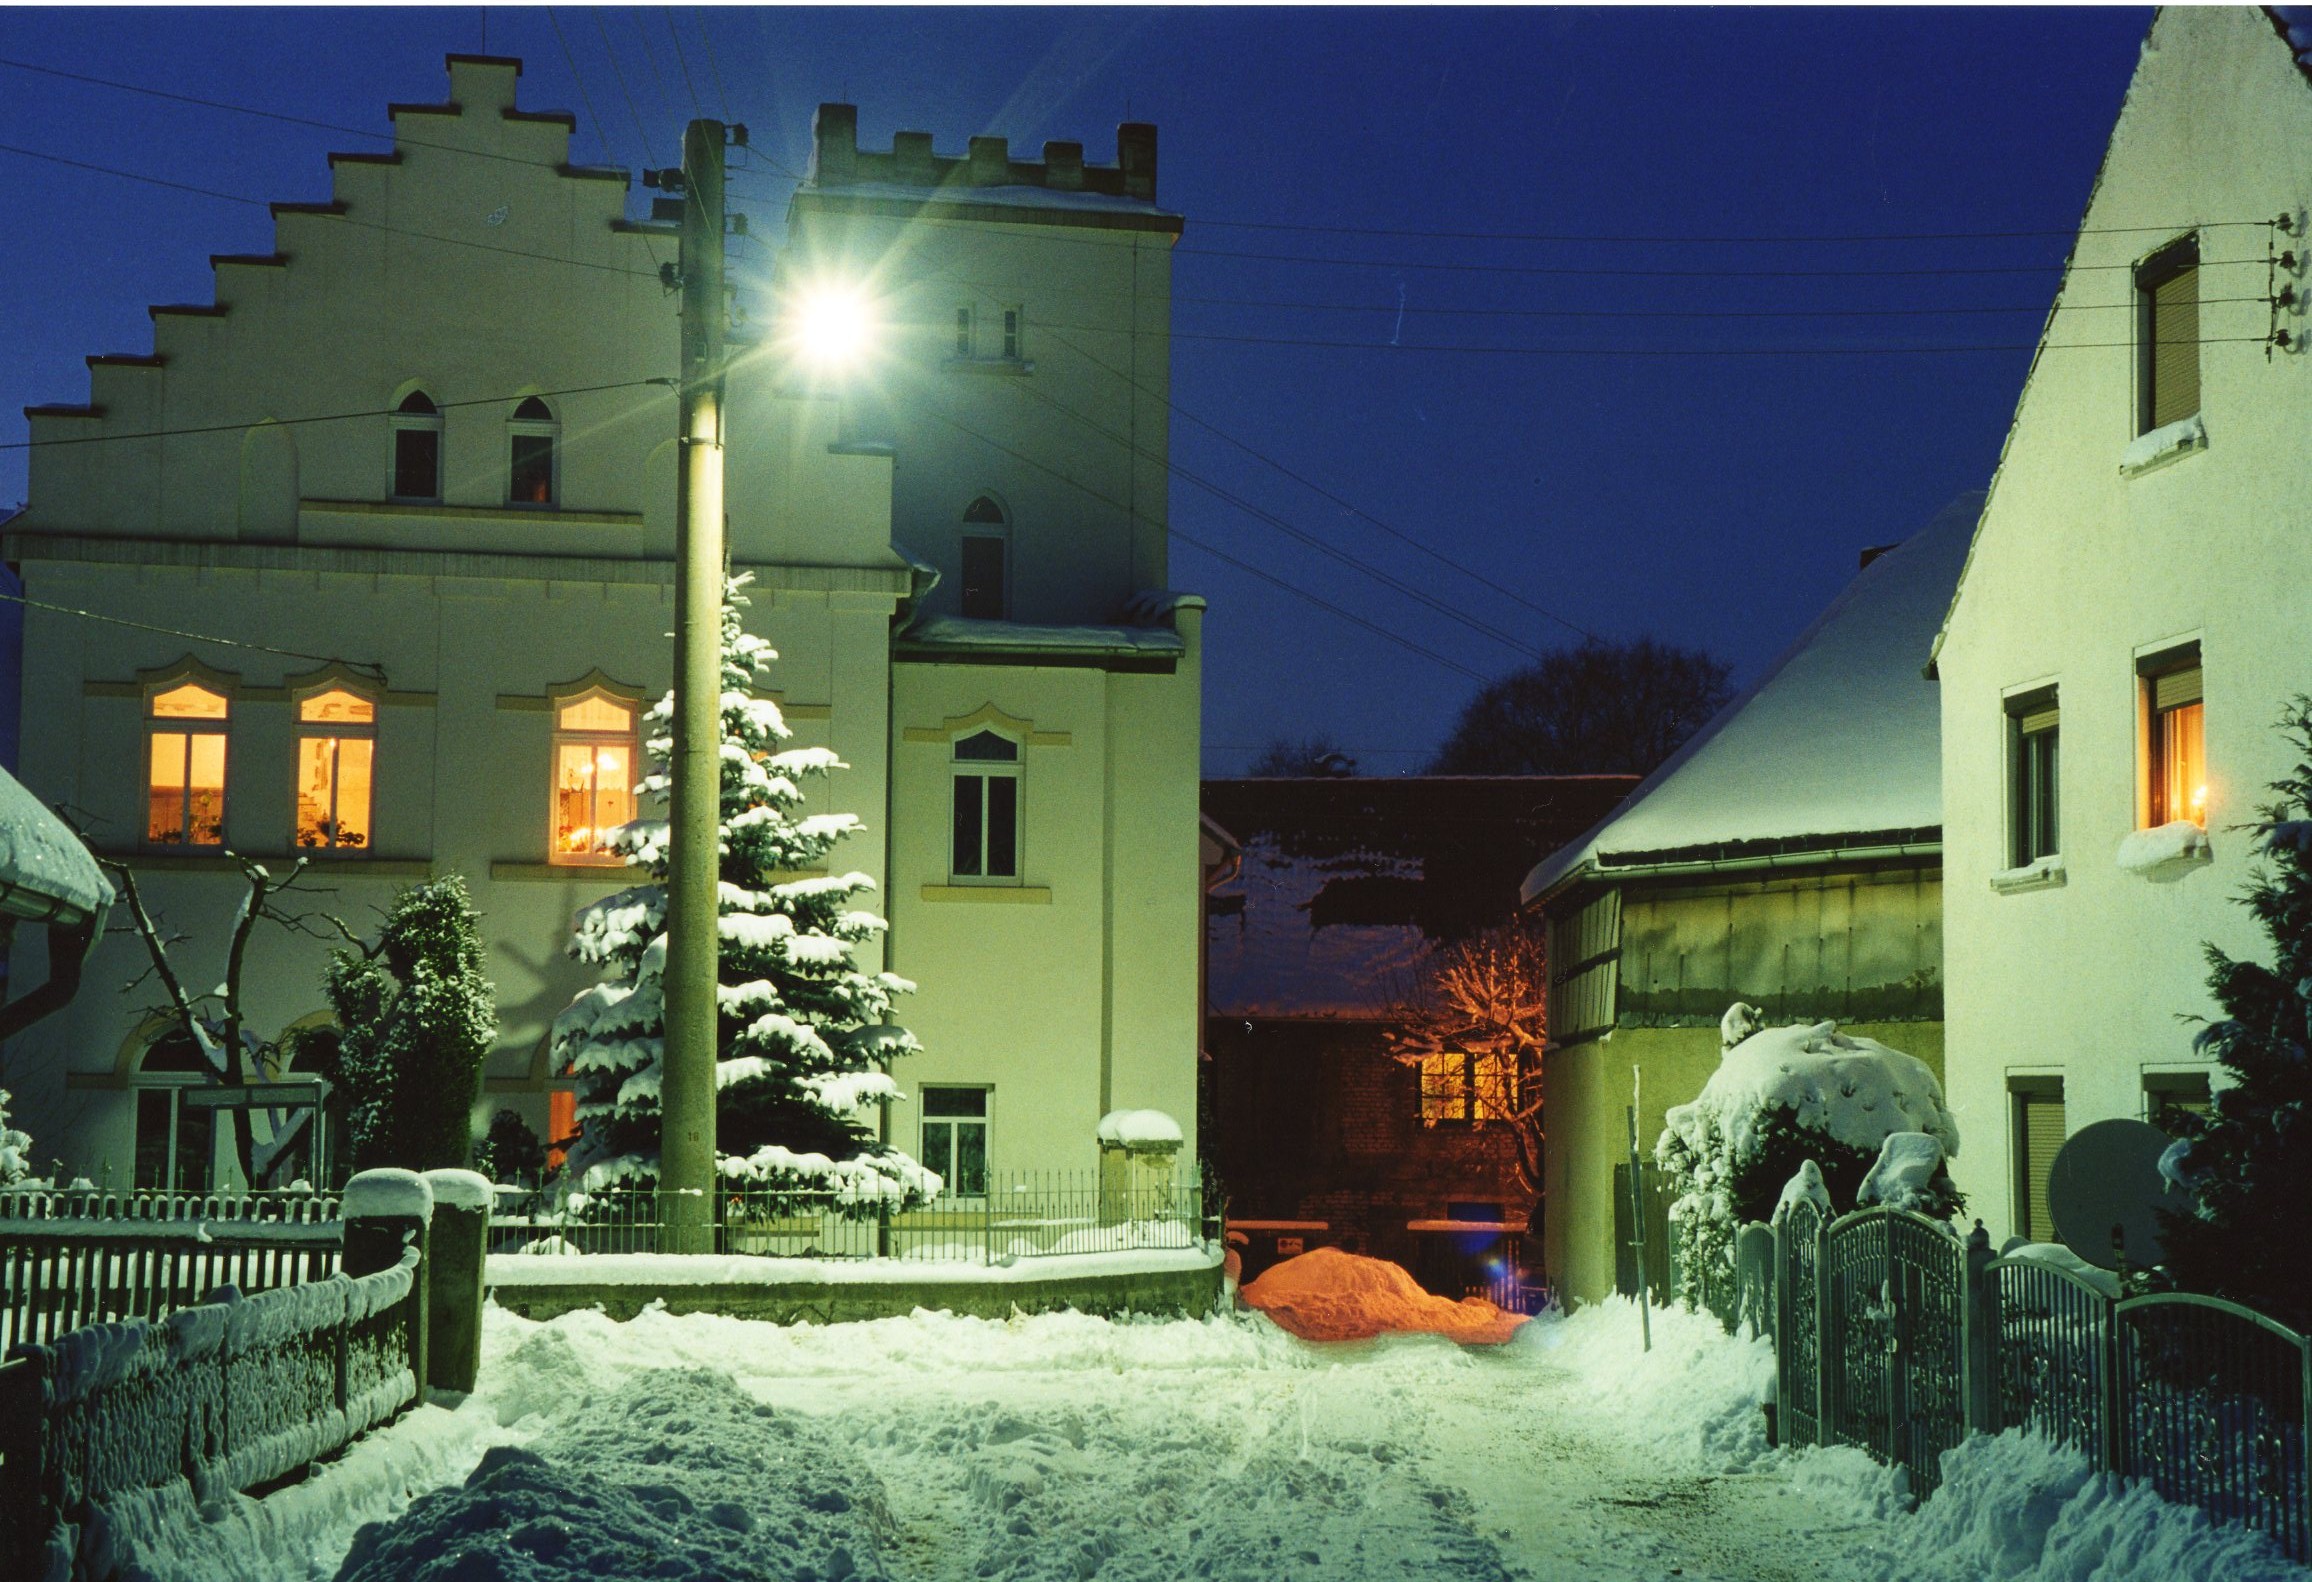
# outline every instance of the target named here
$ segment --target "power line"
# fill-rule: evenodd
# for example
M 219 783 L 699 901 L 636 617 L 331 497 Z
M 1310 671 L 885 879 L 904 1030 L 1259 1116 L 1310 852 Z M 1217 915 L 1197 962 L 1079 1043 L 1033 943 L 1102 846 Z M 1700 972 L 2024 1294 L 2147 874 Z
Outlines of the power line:
M 1532 660 L 1543 658 L 1543 650 L 1495 626 L 1469 614 L 1447 601 L 1296 525 L 1159 454 L 1141 449 L 1128 437 L 1115 432 L 1022 382 L 1014 382 L 1015 389 L 1119 446 L 1133 459 L 1151 461 L 1246 515 L 1263 522 L 1296 541 L 1435 612 Z M 1582 629 L 1559 617 L 1551 616 L 1583 636 Z
M 726 123 L 733 119 L 728 98 L 719 64 L 719 55 L 713 43 L 707 23 L 707 13 L 693 10 L 693 24 L 698 33 L 715 89 L 718 104 Z
M 628 105 L 636 130 L 645 166 L 654 165 L 658 162 L 651 155 L 648 136 L 631 89 L 619 67 L 615 47 L 612 45 L 601 7 L 594 7 L 593 11 L 613 75 Z
M 661 13 L 674 48 L 679 68 L 695 114 L 700 118 L 705 118 L 705 110 L 689 67 L 687 57 L 674 22 L 674 10 L 670 7 Z
M 1167 535 L 1310 604 L 1335 615 L 1402 648 L 1483 685 L 1491 679 L 1480 672 L 1199 539 L 1174 524 L 1166 524 Z M 1133 508 L 1050 466 L 963 423 L 944 412 L 931 410 L 930 415 L 965 435 L 1042 472 L 1109 507 L 1131 514 Z
M 577 90 L 605 159 L 618 164 L 607 138 L 606 130 L 593 102 L 582 72 L 561 28 L 553 6 L 544 7 L 551 28 L 563 53 Z
M 1610 309 L 1455 307 L 1416 304 L 1315 302 L 1302 300 L 1172 295 L 1173 305 L 1234 307 L 1270 310 L 1384 314 L 1419 317 L 1569 319 L 1715 320 L 1983 316 L 2046 316 L 2048 305 L 1849 308 L 1676 310 L 1662 308 Z M 2139 311 L 2139 304 L 2131 302 L 2068 304 L 2070 311 L 2101 310 Z M 2266 296 L 2201 298 L 2201 306 L 2270 303 Z M 1132 296 L 1131 290 L 1076 292 L 1078 296 Z M 986 282 L 968 282 L 983 289 L 998 289 Z
M 267 417 L 239 422 L 142 431 L 133 433 L 90 435 L 0 443 L 0 450 L 23 450 L 115 442 L 162 439 L 244 431 L 267 425 L 292 426 L 394 416 L 398 408 L 378 408 L 335 413 L 281 418 Z M 544 391 L 526 391 L 508 395 L 435 402 L 437 410 L 490 405 L 508 405 L 533 396 L 554 398 L 652 386 L 673 388 L 677 382 L 671 377 L 655 377 Z
M 1327 266 L 1535 276 L 1721 280 L 1731 278 L 1923 278 L 1989 276 L 2043 275 L 2066 270 L 2063 259 L 2028 265 L 1967 265 L 1843 268 L 1755 268 L 1743 267 L 1665 268 L 1621 265 L 1603 266 L 1538 265 L 1361 258 L 1178 246 L 1173 249 L 1175 255 Z M 2135 271 L 2136 263 L 2086 264 L 2071 262 L 2069 272 L 2117 270 Z M 2265 258 L 2201 261 L 2201 268 L 2268 264 Z
M 1139 383 L 1126 372 L 1097 357 L 1064 336 L 1057 336 L 1062 345 L 1137 391 L 1158 396 L 1173 413 L 1212 433 L 1228 444 L 1453 571 L 1582 636 L 1596 636 L 1574 622 L 1518 594 L 1498 580 L 1440 552 L 1409 533 L 1395 527 L 1175 402 L 1170 395 Z
M 322 211 L 336 223 L 440 244 L 643 279 L 659 280 L 659 273 L 449 236 L 358 218 L 346 213 Z M 264 199 L 192 185 L 0 142 L 0 152 L 144 184 L 271 211 L 276 204 Z M 647 247 L 653 233 L 636 231 Z
M 204 643 L 255 651 L 327 665 L 334 664 L 368 672 L 382 681 L 384 675 L 383 666 L 375 662 L 349 661 L 335 655 L 322 655 L 238 639 L 214 636 L 40 601 L 18 594 L 0 591 L 0 598 L 30 609 L 72 616 L 96 622 Z
M 1822 234 L 1641 234 L 1481 231 L 1312 224 L 1295 222 L 1233 220 L 1199 215 L 1195 222 L 1201 226 L 1279 232 L 1449 240 L 1578 244 L 1697 245 L 1750 244 L 1772 245 L 2036 239 L 2066 238 L 2078 235 L 2154 233 L 2173 235 L 2192 230 L 2267 225 L 2269 220 L 2201 222 L 2185 225 L 2147 225 L 2064 229 Z

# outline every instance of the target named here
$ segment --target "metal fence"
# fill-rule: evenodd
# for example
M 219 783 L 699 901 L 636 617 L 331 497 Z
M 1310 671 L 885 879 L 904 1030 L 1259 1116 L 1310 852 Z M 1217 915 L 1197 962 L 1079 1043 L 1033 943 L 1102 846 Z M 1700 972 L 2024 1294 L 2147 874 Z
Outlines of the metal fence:
M 237 1194 L 190 1194 L 41 1189 L 0 1191 L 0 1357 L 18 1342 L 47 1342 L 86 1324 L 158 1318 L 200 1302 L 215 1288 L 230 1284 L 245 1295 L 326 1278 L 336 1270 L 344 1236 L 335 1194 L 278 1191 Z
M 2121 1299 L 2097 1280 L 2023 1256 L 1994 1258 L 1980 1224 L 1964 1243 L 1940 1223 L 1894 1209 L 1868 1209 L 1830 1221 L 1801 1202 L 1771 1227 L 1744 1228 L 1771 1237 L 1770 1318 L 1754 1317 L 1755 1259 L 1738 1253 L 1725 1304 L 1710 1302 L 1724 1323 L 1773 1334 L 1778 1367 L 1776 1429 L 1789 1444 L 1854 1445 L 1907 1472 L 1912 1493 L 1922 1498 L 1940 1484 L 1942 1455 L 1970 1433 L 2030 1428 L 2077 1449 L 2097 1469 L 2149 1481 L 2163 1496 L 2266 1533 L 2292 1559 L 2312 1560 L 2312 1469 L 2307 1466 L 2307 1402 L 2312 1399 L 2312 1341 L 2270 1319 L 2222 1299 L 2173 1292 Z
M 714 1252 L 772 1257 L 1006 1263 L 1022 1258 L 1195 1246 L 1217 1231 L 1205 1223 L 1203 1183 L 1192 1168 L 1167 1177 L 1138 1175 L 1121 1182 L 1087 1174 L 1021 1173 L 990 1176 L 985 1193 L 940 1198 L 908 1210 L 846 1200 L 838 1191 L 747 1185 L 718 1192 L 714 1218 Z M 587 1193 L 500 1187 L 488 1230 L 491 1253 L 570 1254 L 643 1253 L 659 1251 L 662 1227 L 656 1190 L 648 1186 Z

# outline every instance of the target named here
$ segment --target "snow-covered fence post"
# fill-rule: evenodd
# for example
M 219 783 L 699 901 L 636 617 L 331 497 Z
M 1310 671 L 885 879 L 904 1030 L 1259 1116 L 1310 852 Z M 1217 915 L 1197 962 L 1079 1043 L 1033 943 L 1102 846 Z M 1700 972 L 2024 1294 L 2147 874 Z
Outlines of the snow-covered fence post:
M 409 1301 L 409 1354 L 412 1372 L 421 1393 L 428 1379 L 428 1292 L 427 1245 L 434 1200 L 426 1178 L 406 1169 L 381 1168 L 359 1172 L 348 1182 L 343 1195 L 344 1246 L 341 1269 L 353 1279 L 397 1267 L 406 1248 L 416 1247 L 421 1262 Z M 338 1330 L 340 1406 L 345 1389 L 347 1329 Z
M 1987 1273 L 1994 1256 L 1983 1222 L 1978 1219 L 1965 1241 L 1962 1284 L 1962 1397 L 1965 1428 L 1971 1433 L 1996 1434 L 2001 1426 L 1996 1420 L 1997 1321 L 1994 1286 Z
M 423 1274 L 428 1303 L 428 1369 L 423 1382 L 433 1388 L 464 1394 L 473 1391 L 479 1370 L 484 1258 L 493 1188 L 486 1177 L 468 1169 L 435 1169 L 423 1174 L 432 1195 L 433 1211 L 427 1236 Z

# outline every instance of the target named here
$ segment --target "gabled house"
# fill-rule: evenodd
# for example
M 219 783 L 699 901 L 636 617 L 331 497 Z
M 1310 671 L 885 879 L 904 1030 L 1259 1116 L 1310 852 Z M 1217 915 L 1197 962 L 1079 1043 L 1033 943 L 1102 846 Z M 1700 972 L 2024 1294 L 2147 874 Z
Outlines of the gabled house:
M 1545 1112 L 1548 1118 L 1546 1255 L 1552 1281 L 1574 1301 L 1635 1288 L 1628 1107 L 1636 1100 L 1638 1150 L 1649 1162 L 1667 1109 L 1692 1100 L 1718 1065 L 1721 1015 L 1737 999 L 1761 1007 L 1770 1023 L 1832 1019 L 1941 1068 L 1943 1041 L 1942 849 L 1938 696 L 1922 667 L 1982 501 L 1965 495 L 1897 547 L 1868 553 L 1855 580 L 1763 675 L 1636 788 L 1607 819 L 1530 871 L 1521 897 L 1546 920 L 1550 989 Z M 1656 1224 L 1649 1261 L 1665 1245 Z
M 1437 1293 L 1457 1297 L 1482 1288 L 1510 1301 L 1521 1277 L 1539 1283 L 1539 1202 L 1521 1172 L 1517 1131 L 1536 1132 L 1516 1059 L 1449 1041 L 1409 1062 L 1399 1042 L 1441 951 L 1515 921 L 1518 881 L 1531 862 L 1621 798 L 1633 776 L 1247 778 L 1206 780 L 1203 808 L 1239 847 L 1210 897 L 1205 1152 L 1226 1195 L 1228 1223 L 1250 1279 L 1276 1258 L 1323 1245 L 1396 1261 Z
M 214 301 L 154 306 L 151 348 L 92 356 L 86 401 L 30 408 L 30 505 L 0 528 L 0 552 L 24 577 L 23 780 L 45 803 L 70 805 L 181 934 L 187 981 L 211 983 L 243 886 L 223 852 L 325 869 L 331 909 L 360 926 L 406 882 L 455 871 L 473 887 L 503 1022 L 482 1111 L 511 1104 L 540 1132 L 567 1133 L 571 1096 L 546 1057 L 546 1027 L 590 974 L 564 954 L 576 908 L 632 881 L 603 837 L 644 814 L 642 712 L 669 684 L 678 322 L 659 270 L 675 257 L 676 226 L 627 219 L 628 172 L 570 164 L 573 116 L 519 105 L 517 60 L 453 54 L 443 102 L 392 105 L 393 150 L 333 156 L 328 200 L 275 204 L 272 251 L 215 257 Z M 865 821 L 833 858 L 876 879 L 891 930 L 875 961 L 921 984 L 899 1012 L 926 1049 L 894 1071 L 905 1095 L 881 1123 L 968 1196 L 995 1170 L 1094 1168 L 1098 1120 L 1112 1108 L 1163 1109 L 1193 1133 L 1198 1012 L 1200 599 L 1165 592 L 1169 249 L 1183 222 L 1157 205 L 1155 128 L 1122 127 L 1114 165 L 1063 142 L 1018 159 L 998 137 L 943 156 L 924 132 L 862 150 L 851 106 L 823 105 L 778 268 L 787 283 L 836 280 L 875 299 L 885 330 L 873 372 L 840 385 L 800 377 L 768 343 L 734 359 L 726 407 L 730 556 L 755 581 L 746 623 L 781 651 L 771 684 L 799 746 L 828 745 L 848 763 L 813 798 Z M 143 965 L 133 940 L 100 943 L 79 999 L 4 1051 L 21 1122 L 76 1175 L 192 1190 L 226 1183 L 232 1152 L 184 1102 L 202 1075 L 117 986 Z M 323 1021 L 319 941 L 272 933 L 254 941 L 245 999 L 264 1032 Z
M 1949 1099 L 1970 1141 L 1953 1174 L 1995 1237 L 2050 1238 L 2046 1170 L 2066 1134 L 2103 1118 L 2149 1118 L 2205 1104 L 2217 1073 L 2193 1050 L 2191 1017 L 2212 1014 L 2201 944 L 2260 957 L 2261 935 L 2238 899 L 2256 856 L 2243 825 L 2294 758 L 2272 726 L 2289 698 L 2312 690 L 2312 368 L 2305 353 L 2306 222 L 2312 199 L 2312 21 L 2301 10 L 2179 7 L 2159 11 L 2146 41 L 2017 410 L 1972 550 L 1933 654 L 1941 690 L 1944 769 Z

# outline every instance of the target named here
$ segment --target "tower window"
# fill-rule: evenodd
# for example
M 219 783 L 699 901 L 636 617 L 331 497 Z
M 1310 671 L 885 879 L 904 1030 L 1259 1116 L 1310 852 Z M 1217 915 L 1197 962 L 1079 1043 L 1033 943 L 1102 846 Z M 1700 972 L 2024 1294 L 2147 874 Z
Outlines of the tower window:
M 441 452 L 443 420 L 434 402 L 422 391 L 413 391 L 402 400 L 392 419 L 392 494 L 397 499 L 431 501 L 441 498 Z
M 970 618 L 1003 619 L 1008 615 L 1006 578 L 1009 542 L 1007 518 L 1000 504 L 985 495 L 975 498 L 965 512 L 960 546 L 961 578 L 959 602 L 962 615 Z

